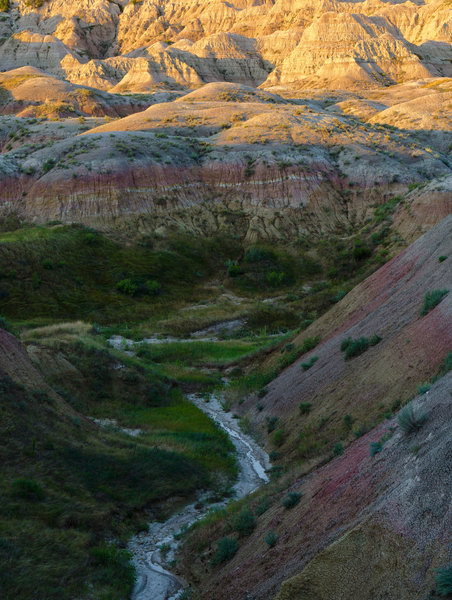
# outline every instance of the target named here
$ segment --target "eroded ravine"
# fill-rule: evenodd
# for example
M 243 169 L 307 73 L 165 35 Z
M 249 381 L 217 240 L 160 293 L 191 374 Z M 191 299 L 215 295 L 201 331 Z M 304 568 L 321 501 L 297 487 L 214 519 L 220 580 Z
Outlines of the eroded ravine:
M 212 505 L 203 505 L 203 495 L 198 500 L 173 515 L 163 523 L 157 522 L 150 523 L 148 531 L 137 534 L 130 541 L 128 546 L 132 554 L 137 573 L 137 580 L 131 600 L 176 600 L 187 584 L 166 568 L 175 557 L 178 545 L 177 533 L 203 517 L 212 509 L 223 507 L 229 500 Z M 234 488 L 234 499 L 239 499 L 249 494 L 268 481 L 267 471 L 270 466 L 269 456 L 257 443 L 242 431 L 231 413 L 224 411 L 217 396 L 212 395 L 206 400 L 193 394 L 187 397 L 218 424 L 229 436 L 236 449 L 237 460 L 239 467 L 239 476 Z

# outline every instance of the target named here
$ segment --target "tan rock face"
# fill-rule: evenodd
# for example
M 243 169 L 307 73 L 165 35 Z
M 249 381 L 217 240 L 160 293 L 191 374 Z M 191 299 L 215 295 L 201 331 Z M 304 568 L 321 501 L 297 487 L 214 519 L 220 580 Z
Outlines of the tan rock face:
M 176 0 L 172 2 L 145 0 L 51 0 L 34 9 L 21 0 L 0 20 L 0 69 L 7 70 L 30 64 L 75 83 L 130 92 L 141 92 L 161 88 L 195 87 L 214 81 L 227 81 L 249 85 L 287 85 L 299 87 L 321 87 L 346 89 L 350 86 L 369 88 L 428 77 L 452 76 L 452 8 L 441 0 L 428 0 L 424 3 L 371 0 L 344 2 L 304 0 L 241 0 L 201 3 L 190 0 Z

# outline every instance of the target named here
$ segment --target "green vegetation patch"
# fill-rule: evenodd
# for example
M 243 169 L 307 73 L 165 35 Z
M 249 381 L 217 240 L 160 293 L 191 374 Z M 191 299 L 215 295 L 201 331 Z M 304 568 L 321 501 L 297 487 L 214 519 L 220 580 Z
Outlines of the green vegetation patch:
M 424 300 L 423 306 L 421 312 L 421 316 L 425 316 L 427 314 L 437 306 L 449 292 L 445 289 L 441 290 L 437 289 L 426 293 Z

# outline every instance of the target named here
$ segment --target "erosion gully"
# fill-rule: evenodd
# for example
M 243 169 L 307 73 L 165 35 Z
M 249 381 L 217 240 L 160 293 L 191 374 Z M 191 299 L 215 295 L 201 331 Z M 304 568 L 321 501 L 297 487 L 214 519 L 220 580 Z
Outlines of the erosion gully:
M 137 534 L 130 540 L 128 547 L 132 554 L 137 574 L 137 579 L 131 600 L 176 600 L 181 597 L 187 583 L 171 572 L 168 567 L 175 558 L 179 543 L 176 534 L 188 527 L 206 515 L 210 510 L 224 507 L 230 500 L 226 500 L 210 506 L 202 506 L 202 500 L 210 494 L 207 492 L 200 495 L 196 502 L 189 505 L 173 515 L 164 522 L 150 522 L 148 531 Z M 219 396 L 211 395 L 206 399 L 193 394 L 186 396 L 221 427 L 229 436 L 236 449 L 236 454 L 239 467 L 239 476 L 234 488 L 234 495 L 232 499 L 239 499 L 251 493 L 268 481 L 267 471 L 270 467 L 270 461 L 266 452 L 251 438 L 242 432 L 232 414 L 223 410 Z

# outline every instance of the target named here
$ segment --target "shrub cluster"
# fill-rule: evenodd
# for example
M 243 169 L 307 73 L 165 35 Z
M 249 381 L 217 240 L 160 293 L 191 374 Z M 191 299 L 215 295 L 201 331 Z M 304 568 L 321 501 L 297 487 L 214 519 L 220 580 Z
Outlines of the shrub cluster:
M 340 347 L 341 351 L 345 352 L 345 360 L 348 360 L 365 352 L 369 347 L 369 340 L 364 337 L 358 338 L 353 340 L 350 336 L 344 340 L 342 342 Z
M 448 290 L 445 289 L 441 290 L 437 289 L 426 293 L 422 310 L 421 311 L 421 316 L 424 316 L 439 304 L 442 300 L 448 293 Z

